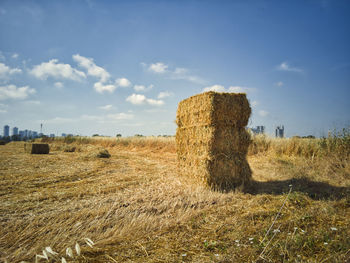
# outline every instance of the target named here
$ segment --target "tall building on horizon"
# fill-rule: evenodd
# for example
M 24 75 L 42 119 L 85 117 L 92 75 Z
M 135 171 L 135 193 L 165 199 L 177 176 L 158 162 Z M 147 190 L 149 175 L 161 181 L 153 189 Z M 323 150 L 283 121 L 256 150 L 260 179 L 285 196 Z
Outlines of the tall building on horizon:
M 9 130 L 10 132 L 10 127 L 7 125 L 5 125 L 3 131 L 3 136 L 5 137 L 9 137 L 10 135 Z
M 16 136 L 20 133 L 18 133 L 18 128 L 17 127 L 13 127 L 12 130 L 12 136 Z
M 280 126 L 277 126 L 275 132 L 275 137 L 278 138 L 284 138 L 284 125 Z
M 251 131 L 255 134 L 264 134 L 265 132 L 265 126 L 256 126 L 256 128 L 251 128 Z

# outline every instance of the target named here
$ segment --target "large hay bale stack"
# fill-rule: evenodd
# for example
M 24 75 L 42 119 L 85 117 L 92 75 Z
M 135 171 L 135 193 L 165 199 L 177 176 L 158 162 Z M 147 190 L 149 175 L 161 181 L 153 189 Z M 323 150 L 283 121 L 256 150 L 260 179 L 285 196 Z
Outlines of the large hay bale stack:
M 24 149 L 26 153 L 35 154 L 49 154 L 49 146 L 48 144 L 40 143 L 25 143 L 24 145 Z
M 245 128 L 250 117 L 251 109 L 245 94 L 207 92 L 190 97 L 180 102 L 178 106 L 176 121 L 178 126 L 176 133 L 176 141 L 179 172 L 184 175 L 192 177 L 214 189 L 226 190 L 247 185 L 251 179 L 251 171 L 246 159 L 250 138 L 249 134 Z

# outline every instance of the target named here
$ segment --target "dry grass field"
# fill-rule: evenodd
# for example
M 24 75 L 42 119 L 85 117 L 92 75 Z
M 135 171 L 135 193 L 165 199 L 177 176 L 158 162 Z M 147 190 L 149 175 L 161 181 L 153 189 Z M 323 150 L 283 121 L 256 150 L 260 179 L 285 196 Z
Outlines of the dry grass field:
M 51 149 L 49 155 L 32 155 L 24 153 L 22 141 L 0 146 L 0 259 L 5 262 L 219 262 L 350 262 L 350 144 L 349 133 L 322 139 L 271 139 L 263 137 L 254 138 L 249 150 L 248 161 L 253 173 L 254 183 L 248 188 L 240 191 L 214 192 L 196 184 L 186 177 L 177 175 L 175 143 L 173 138 L 60 138 L 48 141 Z M 111 154 L 111 158 L 97 158 L 96 153 L 103 147 Z M 58 253 L 54 255 L 43 251 L 47 247 Z M 88 242 L 86 238 L 91 239 L 94 243 Z

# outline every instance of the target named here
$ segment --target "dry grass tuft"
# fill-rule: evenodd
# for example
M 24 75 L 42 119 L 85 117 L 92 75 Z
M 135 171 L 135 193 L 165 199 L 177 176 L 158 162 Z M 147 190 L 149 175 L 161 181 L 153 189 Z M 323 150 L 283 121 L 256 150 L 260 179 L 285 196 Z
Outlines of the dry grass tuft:
M 35 262 L 36 255 L 43 255 L 43 249 L 49 255 L 48 247 L 57 254 L 57 262 L 62 261 L 62 256 L 68 262 L 275 262 L 345 262 L 349 259 L 350 239 L 350 174 L 349 155 L 344 148 L 347 138 L 330 138 L 308 141 L 303 139 L 289 140 L 276 140 L 265 138 L 269 145 L 267 149 L 249 153 L 248 160 L 255 183 L 247 192 L 215 192 L 193 183 L 189 178 L 177 176 L 175 145 L 174 138 L 116 138 L 74 138 L 69 142 L 61 138 L 50 141 L 50 155 L 28 155 L 23 152 L 23 143 L 15 142 L 0 147 L 0 260 L 11 262 Z M 103 147 L 111 153 L 110 159 L 90 158 L 89 154 Z M 309 142 L 318 151 L 313 155 L 290 145 L 300 145 L 300 149 L 307 149 Z M 76 146 L 76 152 L 63 152 L 66 145 Z M 262 145 L 254 138 L 253 143 L 259 150 Z M 80 257 L 77 252 L 76 241 L 80 248 Z M 56 260 L 51 256 L 51 263 Z M 87 241 L 88 236 L 93 242 Z

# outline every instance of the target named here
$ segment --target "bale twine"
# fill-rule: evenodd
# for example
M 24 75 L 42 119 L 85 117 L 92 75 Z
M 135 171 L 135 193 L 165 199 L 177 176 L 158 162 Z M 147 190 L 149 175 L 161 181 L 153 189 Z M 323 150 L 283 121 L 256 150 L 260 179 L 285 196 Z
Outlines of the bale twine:
M 251 109 L 245 94 L 207 92 L 190 97 L 180 102 L 178 106 L 176 121 L 178 127 L 176 133 L 176 142 L 179 173 L 189 176 L 214 189 L 224 190 L 237 188 L 249 184 L 251 177 L 251 171 L 246 159 L 246 156 L 250 142 L 250 137 L 245 128 L 248 122 L 251 113 Z
M 49 154 L 49 146 L 48 144 L 40 143 L 25 143 L 24 145 L 24 149 L 26 153 L 35 154 Z

